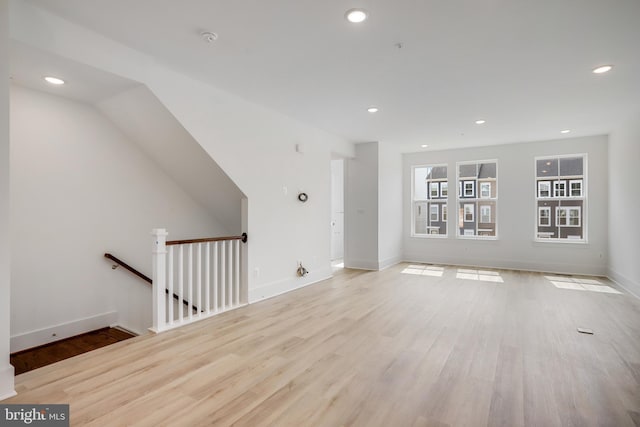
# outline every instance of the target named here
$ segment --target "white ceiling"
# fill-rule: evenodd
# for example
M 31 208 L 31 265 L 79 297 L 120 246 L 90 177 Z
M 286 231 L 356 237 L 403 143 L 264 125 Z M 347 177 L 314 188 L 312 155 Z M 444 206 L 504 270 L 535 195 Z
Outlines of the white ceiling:
M 299 0 L 178 0 L 30 0 L 32 3 L 153 56 L 172 67 L 205 82 L 354 141 L 380 141 L 396 144 L 402 151 L 421 151 L 420 144 L 429 144 L 431 149 L 550 139 L 610 132 L 618 121 L 640 111 L 640 0 Z M 362 6 L 371 14 L 366 23 L 355 25 L 344 20 L 345 10 Z M 206 44 L 198 35 L 205 30 L 217 32 L 220 38 L 213 44 Z M 609 62 L 616 67 L 609 74 L 593 75 L 590 69 Z M 372 104 L 381 109 L 373 115 L 365 111 Z M 473 123 L 479 117 L 488 121 L 481 127 Z M 560 136 L 561 129 L 572 129 L 572 133 Z
M 17 84 L 64 97 L 92 104 L 96 104 L 119 93 L 140 85 L 140 83 L 67 59 L 13 40 L 10 45 L 10 70 L 12 82 Z M 55 86 L 44 82 L 44 76 L 61 77 L 67 82 L 64 86 Z

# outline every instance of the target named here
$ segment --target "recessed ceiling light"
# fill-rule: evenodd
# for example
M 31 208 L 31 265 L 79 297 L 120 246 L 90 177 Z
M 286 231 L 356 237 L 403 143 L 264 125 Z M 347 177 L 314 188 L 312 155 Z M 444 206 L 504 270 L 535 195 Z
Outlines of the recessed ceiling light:
M 429 146 L 426 144 L 422 144 L 421 146 L 422 148 L 426 148 Z
M 600 66 L 592 70 L 592 72 L 596 74 L 600 74 L 605 73 L 609 71 L 613 68 L 613 65 L 602 65 L 604 66 Z
M 565 134 L 572 132 L 568 129 L 564 129 L 566 130 L 561 130 L 560 133 Z
M 65 84 L 65 81 L 59 78 L 54 77 L 50 76 L 47 76 L 43 79 L 47 82 L 54 85 L 61 85 Z
M 346 19 L 350 22 L 353 23 L 360 23 L 366 20 L 368 15 L 367 14 L 363 9 L 349 9 L 345 14 Z
M 475 123 L 479 125 L 487 123 L 486 122 L 486 121 L 481 119 L 480 120 L 476 120 Z
M 370 113 L 375 113 L 379 111 L 380 110 L 376 107 L 372 107 L 374 106 L 370 107 L 366 110 Z

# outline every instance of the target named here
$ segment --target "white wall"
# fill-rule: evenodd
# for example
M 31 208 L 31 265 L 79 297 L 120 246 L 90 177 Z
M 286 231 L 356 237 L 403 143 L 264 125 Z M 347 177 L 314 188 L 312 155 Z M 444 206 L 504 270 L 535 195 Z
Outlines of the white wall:
M 346 190 L 345 201 L 345 244 L 344 265 L 348 268 L 354 268 L 375 270 L 379 269 L 378 246 L 379 203 L 378 194 L 378 142 L 356 144 L 355 157 L 347 160 L 345 164 L 345 186 Z
M 640 114 L 622 125 L 610 135 L 609 148 L 609 169 L 610 173 L 609 188 L 609 276 L 625 287 L 640 298 L 640 222 L 637 218 L 640 207 L 640 194 L 638 190 L 638 168 L 640 161 Z
M 572 273 L 605 275 L 607 270 L 608 232 L 608 181 L 607 136 L 594 136 L 550 141 L 523 143 L 454 150 L 434 151 L 404 155 L 404 259 L 411 261 Z M 536 219 L 535 196 L 534 157 L 578 153 L 588 153 L 588 199 L 587 203 L 588 243 L 544 243 L 534 242 L 534 226 Z M 456 161 L 468 161 L 498 159 L 498 241 L 455 239 L 457 216 L 454 209 L 458 185 L 451 185 L 456 179 Z M 450 236 L 446 239 L 411 237 L 411 165 L 442 163 L 448 164 L 450 188 L 449 199 L 450 211 L 448 228 Z
M 293 120 L 285 116 L 209 86 L 163 66 L 150 57 L 34 7 L 26 2 L 11 2 L 11 36 L 21 42 L 145 84 L 221 167 L 247 197 L 248 211 L 247 231 L 249 235 L 248 254 L 249 301 L 253 301 L 302 286 L 330 276 L 330 156 L 332 152 L 348 157 L 353 155 L 353 146 L 343 139 Z M 297 261 L 303 261 L 311 273 L 305 278 L 296 278 Z M 311 197 L 303 206 L 296 198 L 298 190 L 304 190 Z M 295 153 L 295 144 L 302 144 L 305 153 Z
M 57 333 L 56 339 L 94 327 L 96 322 L 114 319 L 117 324 L 143 334 L 151 323 L 150 286 L 122 269 L 113 271 L 103 254 L 108 251 L 149 276 L 151 272 L 151 228 L 167 227 L 171 239 L 223 234 L 225 230 L 210 212 L 196 202 L 95 108 L 85 104 L 14 85 L 11 89 L 11 166 L 12 262 L 11 329 L 13 350 L 53 339 L 50 334 Z
M 331 207 L 332 236 L 331 260 L 343 259 L 344 255 L 344 169 L 344 159 L 339 159 L 335 160 L 331 160 Z
M 8 28 L 9 24 L 8 1 L 0 0 L 0 400 L 10 396 L 14 394 L 14 367 L 9 363 L 10 343 L 10 228 L 10 171 L 9 128 L 9 35 Z
M 379 154 L 378 199 L 379 203 L 378 250 L 379 270 L 402 261 L 403 200 L 402 181 L 402 156 L 398 151 L 387 145 L 379 143 Z

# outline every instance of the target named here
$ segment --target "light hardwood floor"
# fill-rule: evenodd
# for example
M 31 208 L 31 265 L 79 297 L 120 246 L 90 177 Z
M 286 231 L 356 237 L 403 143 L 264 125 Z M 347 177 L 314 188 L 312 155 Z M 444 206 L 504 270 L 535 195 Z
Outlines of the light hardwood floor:
M 557 288 L 541 274 L 499 270 L 502 283 L 457 278 L 457 267 L 445 267 L 442 277 L 401 273 L 408 265 L 401 264 L 381 272 L 344 272 L 329 280 L 161 335 L 138 337 L 16 377 L 19 395 L 2 403 L 70 403 L 72 425 L 227 426 L 510 426 L 640 426 L 640 301 L 626 294 L 611 294 Z M 593 328 L 594 335 L 578 334 L 576 327 Z

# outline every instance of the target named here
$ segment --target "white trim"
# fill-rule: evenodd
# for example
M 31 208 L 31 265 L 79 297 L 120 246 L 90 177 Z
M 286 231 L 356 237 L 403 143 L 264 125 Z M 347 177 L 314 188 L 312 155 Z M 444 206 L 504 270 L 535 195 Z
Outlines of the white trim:
M 491 182 L 485 182 L 487 181 L 483 182 L 480 182 L 480 198 L 485 198 L 483 199 L 490 198 L 491 198 L 491 188 L 492 190 Z M 487 187 L 488 185 L 488 195 L 485 196 L 484 193 L 485 188 L 482 187 Z
M 430 223 L 435 222 L 439 222 L 439 210 L 438 204 L 431 204 L 429 207 L 429 221 Z M 433 219 L 434 217 L 434 213 L 435 213 L 435 219 Z M 434 208 L 435 208 L 435 212 L 434 212 Z
M 250 288 L 248 291 L 248 300 L 250 304 L 266 299 L 270 298 L 326 280 L 332 277 L 333 273 L 330 266 L 326 268 L 318 270 L 312 270 L 307 277 L 302 278 L 298 277 L 271 282 L 255 288 Z M 348 268 L 359 268 L 352 265 L 344 266 Z M 371 268 L 371 270 L 375 270 L 378 268 Z
M 15 377 L 14 367 L 9 363 L 9 355 L 4 355 L 6 362 L 1 363 L 6 366 L 0 367 L 0 401 L 11 397 L 16 395 L 14 379 Z
M 475 222 L 475 203 L 463 203 L 463 222 Z M 471 206 L 471 212 L 472 218 L 469 220 L 467 220 L 467 212 L 466 208 L 467 206 Z
M 49 327 L 23 333 L 12 336 L 10 340 L 10 348 L 12 353 L 74 336 L 113 325 L 117 322 L 117 312 L 114 311 L 90 317 L 79 319 Z
M 556 206 L 556 227 L 570 227 L 574 228 L 581 227 L 581 206 Z M 578 210 L 578 224 L 574 225 L 570 224 L 571 214 L 572 209 L 573 211 Z M 562 217 L 566 219 L 565 224 L 560 224 L 560 212 L 565 212 L 564 216 Z M 582 240 L 582 238 L 579 239 Z
M 633 296 L 640 299 L 640 282 L 636 282 L 608 268 L 607 271 L 607 278 L 619 286 Z
M 443 198 L 447 198 L 448 196 L 448 182 L 444 181 L 445 182 L 440 182 L 440 197 Z
M 440 197 L 439 188 L 439 183 L 437 182 L 429 182 L 429 190 L 428 188 L 429 194 L 429 199 L 436 199 Z M 434 189 L 435 191 L 435 196 L 434 193 Z
M 416 233 L 416 210 L 414 207 L 416 203 L 428 203 L 430 199 L 428 198 L 430 194 L 430 185 L 427 189 L 427 194 L 424 195 L 427 199 L 415 199 L 415 182 L 416 178 L 415 174 L 416 169 L 423 168 L 431 168 L 427 174 L 435 168 L 440 167 L 445 168 L 448 178 L 448 164 L 444 163 L 439 164 L 428 164 L 412 165 L 410 171 L 411 193 L 410 197 L 411 209 L 411 214 L 410 237 L 437 237 L 434 235 Z M 376 270 L 377 268 L 367 266 L 362 269 L 367 269 Z M 449 179 L 447 178 L 438 178 L 438 181 Z M 425 216 L 427 220 L 430 217 Z M 436 235 L 439 237 L 443 235 Z
M 563 198 L 567 197 L 567 189 L 566 180 L 554 180 L 553 183 L 553 197 L 556 198 Z M 562 195 L 560 195 L 561 191 L 559 190 L 562 190 Z
M 552 181 L 546 180 L 539 180 L 538 183 L 538 198 L 551 198 L 552 194 Z M 546 184 L 547 188 L 548 187 L 546 191 L 547 191 L 548 195 L 543 197 L 542 192 L 544 191 L 541 187 L 543 186 L 540 184 Z
M 583 196 L 583 179 L 571 179 L 573 180 L 569 180 L 568 195 L 568 197 L 577 198 L 582 198 Z M 573 190 L 571 185 L 575 183 L 581 184 L 580 185 L 580 194 L 576 196 L 573 195 Z
M 479 219 L 479 223 L 491 223 L 491 205 L 480 205 L 480 212 Z M 488 210 L 488 221 L 483 221 L 483 217 L 486 215 L 483 212 L 483 210 Z
M 551 222 L 551 207 L 549 206 L 539 206 L 538 209 L 538 227 L 552 227 Z M 541 221 L 542 216 L 539 214 L 543 211 L 547 211 L 548 213 L 547 217 L 548 223 L 549 224 L 542 224 Z M 538 232 L 539 236 L 540 232 Z
M 463 187 L 464 195 L 463 193 L 464 198 L 474 198 L 475 196 L 475 185 L 476 181 L 474 180 L 463 180 Z M 467 189 L 467 184 L 471 184 L 470 192 L 468 194 Z

